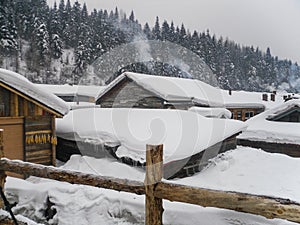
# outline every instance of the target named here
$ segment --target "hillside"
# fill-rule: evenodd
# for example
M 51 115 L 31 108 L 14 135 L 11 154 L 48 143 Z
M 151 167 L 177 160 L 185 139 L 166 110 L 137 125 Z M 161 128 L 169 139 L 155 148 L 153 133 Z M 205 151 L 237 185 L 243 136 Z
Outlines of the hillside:
M 133 12 L 128 16 L 116 9 L 110 12 L 100 9 L 95 9 L 89 14 L 86 4 L 82 5 L 76 1 L 72 6 L 69 1 L 60 0 L 59 4 L 50 9 L 45 0 L 7 0 L 0 4 L 0 66 L 23 74 L 32 81 L 40 83 L 88 83 L 97 84 L 106 82 L 112 78 L 108 79 L 100 74 L 95 75 L 93 66 L 95 61 L 106 53 L 122 45 L 138 41 L 168 41 L 185 48 L 200 57 L 208 66 L 216 77 L 217 85 L 225 89 L 256 91 L 272 91 L 276 89 L 285 90 L 291 92 L 298 92 L 300 88 L 300 67 L 295 63 L 287 59 L 281 59 L 271 54 L 270 47 L 263 51 L 257 47 L 251 46 L 242 46 L 235 42 L 223 37 L 217 37 L 208 31 L 190 31 L 186 29 L 184 24 L 176 25 L 172 22 L 162 21 L 157 17 L 154 27 L 150 27 L 147 23 L 143 25 L 138 22 Z M 128 65 L 123 65 L 123 68 L 117 68 L 111 76 L 116 77 L 124 70 L 174 76 L 189 76 L 188 71 L 183 71 L 180 65 L 176 64 L 176 59 L 171 65 L 141 58 Z M 205 77 L 194 77 L 206 81 Z M 114 65 L 113 57 L 109 62 Z M 144 45 L 140 48 L 145 50 Z

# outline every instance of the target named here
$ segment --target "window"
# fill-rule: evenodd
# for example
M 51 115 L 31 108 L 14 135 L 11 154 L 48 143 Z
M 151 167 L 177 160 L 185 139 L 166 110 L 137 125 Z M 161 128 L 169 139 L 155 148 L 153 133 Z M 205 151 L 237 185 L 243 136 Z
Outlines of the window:
M 246 120 L 254 116 L 254 112 L 252 111 L 246 111 L 245 114 L 245 120 Z
M 8 117 L 10 114 L 10 92 L 4 88 L 2 87 L 0 87 L 0 116 L 3 117 Z
M 237 111 L 237 120 L 242 120 L 242 112 L 241 111 Z

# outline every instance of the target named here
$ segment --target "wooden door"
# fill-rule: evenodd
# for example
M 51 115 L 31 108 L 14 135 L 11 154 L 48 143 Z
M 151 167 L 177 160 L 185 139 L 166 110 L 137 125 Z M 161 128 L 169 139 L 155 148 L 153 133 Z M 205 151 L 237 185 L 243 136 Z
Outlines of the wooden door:
M 23 122 L 23 118 L 0 118 L 0 129 L 3 129 L 4 133 L 3 132 L 4 138 L 4 157 L 11 159 L 15 159 L 24 160 L 24 139 Z M 10 176 L 21 177 L 23 177 L 15 174 L 9 173 L 6 174 Z

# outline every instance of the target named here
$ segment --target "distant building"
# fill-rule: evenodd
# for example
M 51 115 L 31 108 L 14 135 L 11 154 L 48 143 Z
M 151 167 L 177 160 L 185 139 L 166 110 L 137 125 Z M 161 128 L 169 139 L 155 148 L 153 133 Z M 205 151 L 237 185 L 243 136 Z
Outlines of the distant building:
M 284 98 L 280 94 L 272 93 L 249 92 L 243 91 L 234 91 L 230 90 L 228 91 L 222 90 L 222 96 L 224 103 L 225 108 L 232 112 L 232 118 L 238 120 L 245 121 L 256 115 L 261 113 L 270 108 L 272 108 L 284 102 Z
M 96 100 L 96 104 L 104 108 L 136 108 L 177 109 L 188 110 L 193 108 L 193 111 L 208 117 L 228 117 L 228 113 L 224 111 L 226 109 L 232 113 L 231 118 L 238 120 L 245 121 L 254 116 L 268 109 L 276 106 L 284 102 L 284 96 L 275 93 L 266 93 L 225 90 L 220 89 L 195 79 L 180 78 L 149 75 L 125 72 L 110 83 L 107 87 L 102 90 Z
M 270 121 L 280 122 L 284 122 L 299 123 L 300 121 L 300 108 L 299 104 L 293 104 L 288 107 L 281 112 L 277 112 L 277 114 L 271 115 L 267 118 Z
M 300 100 L 293 99 L 283 103 L 278 106 L 268 110 L 253 118 L 245 123 L 249 126 L 242 134 L 238 136 L 238 142 L 240 145 L 249 146 L 262 149 L 269 152 L 276 153 L 281 153 L 286 154 L 290 156 L 296 157 L 300 157 Z
M 4 69 L 0 69 L 0 128 L 4 130 L 4 151 L 5 157 L 12 159 L 18 159 L 29 162 L 47 165 L 55 165 L 56 159 L 56 146 L 57 142 L 55 130 L 55 118 L 62 118 L 69 110 L 68 106 L 59 98 L 42 90 L 30 82 L 24 77 L 16 73 Z
M 207 107 L 223 107 L 220 89 L 211 86 L 205 83 L 195 79 L 177 78 L 173 77 L 157 76 L 140 74 L 128 72 L 125 72 L 113 81 L 101 92 L 96 100 L 96 104 L 101 105 L 102 108 L 149 108 L 162 109 L 173 108 L 186 110 L 192 106 Z

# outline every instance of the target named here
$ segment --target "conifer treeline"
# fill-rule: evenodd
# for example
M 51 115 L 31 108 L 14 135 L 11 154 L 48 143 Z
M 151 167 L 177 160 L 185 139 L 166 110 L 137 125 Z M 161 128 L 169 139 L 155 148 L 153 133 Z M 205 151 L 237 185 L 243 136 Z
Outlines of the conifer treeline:
M 85 4 L 81 5 L 77 0 L 72 6 L 69 0 L 61 0 L 51 8 L 47 4 L 46 0 L 0 0 L 0 65 L 5 57 L 12 57 L 14 64 L 14 68 L 17 72 L 20 67 L 20 59 L 23 40 L 29 43 L 24 60 L 29 71 L 34 72 L 39 76 L 43 76 L 42 82 L 57 82 L 51 64 L 55 60 L 61 59 L 63 52 L 69 49 L 74 51 L 75 61 L 72 65 L 61 64 L 72 67 L 72 76 L 78 80 L 90 64 L 102 54 L 119 45 L 134 41 L 136 36 L 142 35 L 151 40 L 167 40 L 185 47 L 197 54 L 203 59 L 216 75 L 222 88 L 231 89 L 239 89 L 255 91 L 264 91 L 268 89 L 274 89 L 280 86 L 290 91 L 296 91 L 300 86 L 300 67 L 289 60 L 281 60 L 273 56 L 269 48 L 264 52 L 257 48 L 246 46 L 242 46 L 230 40 L 210 34 L 208 30 L 204 32 L 189 32 L 182 23 L 180 27 L 166 21 L 161 22 L 157 16 L 153 29 L 147 24 L 141 25 L 136 19 L 133 12 L 127 17 L 124 13 L 120 13 L 117 8 L 113 11 L 99 10 L 94 9 L 90 14 Z M 126 65 L 126 69 L 134 69 L 134 67 Z M 60 79 L 67 74 L 61 73 Z M 170 70 L 179 72 L 171 68 Z

